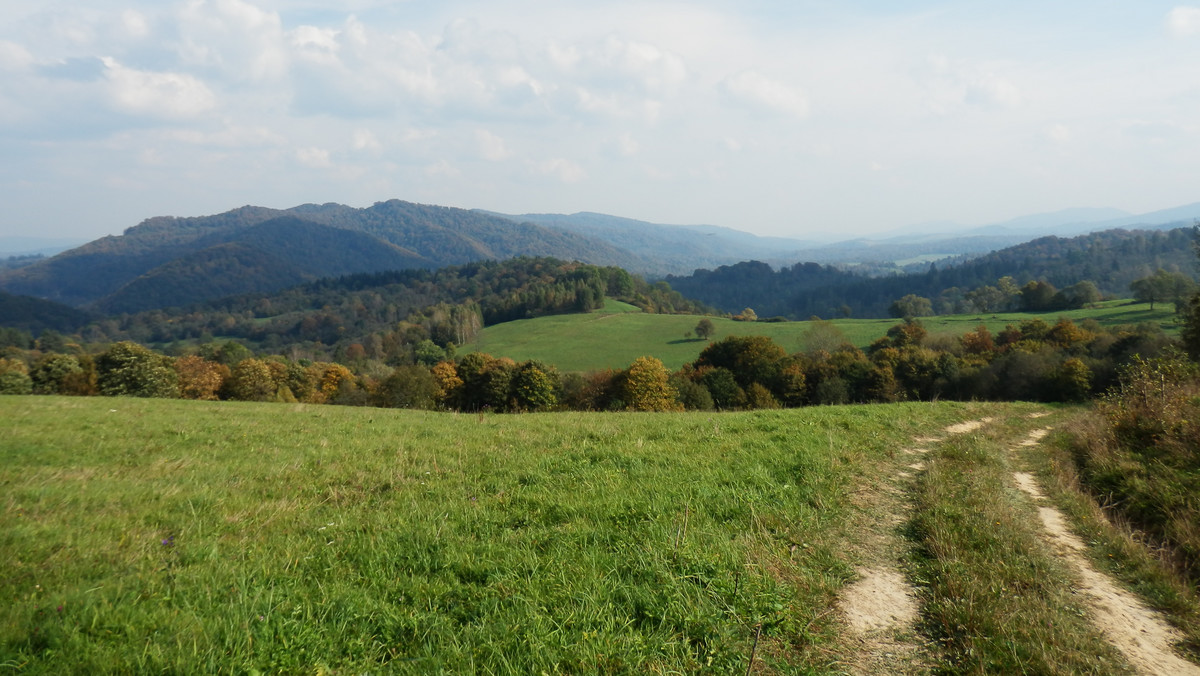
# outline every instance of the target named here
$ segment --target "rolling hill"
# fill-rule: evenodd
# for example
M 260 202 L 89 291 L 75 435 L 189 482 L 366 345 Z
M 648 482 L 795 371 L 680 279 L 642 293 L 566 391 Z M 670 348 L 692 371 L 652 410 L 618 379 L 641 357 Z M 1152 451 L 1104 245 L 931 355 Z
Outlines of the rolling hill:
M 285 211 L 249 206 L 212 216 L 187 218 L 157 217 L 131 228 L 119 237 L 106 237 L 34 264 L 0 273 L 0 289 L 108 312 L 130 312 L 189 303 L 236 294 L 277 290 L 318 278 L 401 269 L 431 269 L 476 261 L 534 255 L 638 269 L 639 257 L 606 243 L 583 236 L 460 209 L 421 205 L 393 200 L 362 209 L 333 204 L 299 206 Z

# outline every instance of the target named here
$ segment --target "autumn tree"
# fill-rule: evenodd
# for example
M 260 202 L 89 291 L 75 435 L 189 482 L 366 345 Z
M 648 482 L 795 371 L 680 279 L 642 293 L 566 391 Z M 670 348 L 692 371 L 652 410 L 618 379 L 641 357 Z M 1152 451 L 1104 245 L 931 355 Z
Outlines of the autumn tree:
M 29 373 L 32 383 L 32 391 L 36 394 L 58 394 L 63 393 L 64 385 L 72 375 L 81 374 L 83 370 L 77 358 L 73 356 L 59 353 L 50 353 L 42 356 L 33 367 Z
M 979 357 L 985 360 L 989 359 L 995 354 L 996 346 L 992 334 L 986 325 L 979 324 L 975 331 L 964 334 L 959 339 L 965 354 Z
M 787 355 L 783 348 L 774 343 L 771 338 L 763 336 L 731 336 L 706 346 L 693 364 L 698 370 L 705 367 L 724 368 L 732 372 L 740 387 L 744 390 L 753 382 L 757 382 L 769 388 L 773 388 L 783 361 Z
M 832 352 L 844 344 L 849 342 L 844 332 L 832 321 L 816 319 L 809 321 L 801 337 L 801 344 L 806 353 L 814 353 L 819 351 Z
M 157 354 L 142 346 L 128 341 L 113 344 L 95 359 L 98 386 L 100 393 L 109 396 L 163 397 L 170 398 L 178 396 L 178 375 L 170 358 Z
M 242 360 L 235 365 L 231 371 L 226 388 L 230 398 L 242 401 L 272 401 L 278 387 L 273 377 L 272 370 L 264 360 L 252 358 Z
M 1181 339 L 1184 348 L 1193 359 L 1200 360 L 1200 293 L 1195 293 L 1183 308 L 1183 327 L 1181 333 Z
M 437 406 L 439 395 L 442 391 L 438 379 L 428 368 L 418 365 L 403 365 L 398 367 L 386 378 L 381 382 L 374 398 L 375 405 L 390 408 L 432 409 Z
M 706 340 L 715 334 L 715 326 L 709 318 L 705 317 L 699 321 L 694 330 L 695 335 L 702 340 Z
M 449 361 L 436 363 L 429 371 L 434 378 L 438 388 L 436 395 L 437 402 L 441 405 L 453 406 L 459 395 L 463 382 L 459 377 L 456 365 Z
M 700 381 L 708 391 L 715 407 L 722 410 L 731 410 L 744 408 L 746 404 L 746 395 L 734 375 L 729 369 L 722 367 L 707 367 L 699 370 Z
M 174 366 L 179 378 L 179 388 L 180 396 L 185 399 L 204 400 L 218 400 L 218 394 L 226 380 L 230 375 L 230 370 L 227 366 L 207 360 L 197 354 L 176 358 Z
M 559 385 L 558 378 L 552 369 L 536 361 L 527 361 L 518 366 L 511 383 L 512 399 L 519 411 L 538 411 L 551 410 L 557 405 Z
M 758 318 L 756 312 L 751 307 L 746 307 L 742 312 L 732 317 L 733 320 L 738 321 L 752 322 L 757 321 Z
M 1046 281 L 1034 280 L 1021 287 L 1020 296 L 1022 309 L 1031 312 L 1041 312 L 1055 309 L 1054 301 L 1058 291 L 1053 284 Z
M 452 405 L 460 410 L 473 411 L 488 409 L 496 411 L 510 410 L 510 388 L 516 365 L 513 360 L 506 358 L 496 358 L 490 355 L 476 352 L 463 356 L 457 367 L 457 375 L 462 381 Z
M 31 394 L 33 383 L 29 374 L 28 368 L 24 362 L 18 359 L 0 358 L 0 394 Z
M 638 411 L 669 411 L 682 410 L 682 406 L 678 403 L 676 391 L 669 384 L 670 373 L 661 361 L 653 357 L 640 357 L 624 372 L 619 390 L 621 399 L 624 403 L 627 410 Z

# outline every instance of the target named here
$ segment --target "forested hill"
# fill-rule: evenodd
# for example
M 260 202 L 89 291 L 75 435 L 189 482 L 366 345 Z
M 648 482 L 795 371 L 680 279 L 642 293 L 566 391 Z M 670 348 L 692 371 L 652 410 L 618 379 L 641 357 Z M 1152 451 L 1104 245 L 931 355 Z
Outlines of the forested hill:
M 336 204 L 304 205 L 285 210 L 249 206 L 212 216 L 186 218 L 156 217 L 129 229 L 120 237 L 106 237 L 28 266 L 0 272 L 0 289 L 108 312 L 128 312 L 179 305 L 235 294 L 276 290 L 323 277 L 401 269 L 431 269 L 489 259 L 503 259 L 521 255 L 543 256 L 640 269 L 639 257 L 615 246 L 585 236 L 460 209 L 421 205 L 394 200 L 359 209 Z
M 90 343 L 126 340 L 158 344 L 192 340 L 207 342 L 217 337 L 237 339 L 253 347 L 330 357 L 344 353 L 354 344 L 369 358 L 411 360 L 415 344 L 428 339 L 441 346 L 465 344 L 483 326 L 512 320 L 555 314 L 585 312 L 601 307 L 608 296 L 656 313 L 704 313 L 712 309 L 688 300 L 660 283 L 652 284 L 617 267 L 602 267 L 548 258 L 519 257 L 502 261 L 483 261 L 431 270 L 392 271 L 323 279 L 281 291 L 230 297 L 182 308 L 149 311 L 96 322 L 81 332 Z
M 973 289 L 996 284 L 999 277 L 1011 277 L 1018 286 L 1034 280 L 1048 282 L 1057 287 L 1067 287 L 1083 281 L 1092 281 L 1103 293 L 1120 296 L 1129 295 L 1131 281 L 1150 275 L 1160 268 L 1194 275 L 1196 264 L 1192 246 L 1194 228 L 1178 228 L 1164 231 L 1112 230 L 1070 238 L 1046 237 L 984 255 L 958 265 L 941 268 L 932 267 L 927 273 L 866 279 L 814 264 L 800 264 L 774 271 L 762 263 L 751 262 L 709 270 L 699 270 L 687 277 L 667 276 L 669 286 L 685 295 L 728 312 L 738 312 L 749 306 L 761 317 L 782 316 L 796 319 L 850 315 L 860 317 L 886 317 L 892 301 L 909 294 L 930 298 L 962 296 Z
M 71 333 L 88 323 L 97 319 L 97 315 L 54 302 L 28 296 L 14 295 L 0 291 L 0 329 L 14 329 L 36 334 L 49 330 L 57 332 Z

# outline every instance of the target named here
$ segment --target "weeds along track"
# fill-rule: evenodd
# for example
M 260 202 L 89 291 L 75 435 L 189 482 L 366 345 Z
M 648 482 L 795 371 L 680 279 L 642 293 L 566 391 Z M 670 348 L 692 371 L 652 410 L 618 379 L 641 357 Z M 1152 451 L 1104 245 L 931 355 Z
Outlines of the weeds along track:
M 1014 472 L 1013 479 L 1020 490 L 1035 504 L 1045 538 L 1053 548 L 1054 555 L 1074 572 L 1079 590 L 1085 598 L 1094 624 L 1111 643 L 1115 645 L 1138 673 L 1150 675 L 1200 675 L 1200 667 L 1183 659 L 1174 653 L 1171 646 L 1183 639 L 1182 635 L 1168 624 L 1159 613 L 1152 610 L 1133 594 L 1117 585 L 1115 581 L 1092 566 L 1083 554 L 1086 548 L 1082 540 L 1072 533 L 1062 512 L 1052 506 L 1033 475 L 1027 472 Z M 1026 447 L 1036 446 L 1050 430 L 1043 428 L 1032 431 L 1020 445 Z

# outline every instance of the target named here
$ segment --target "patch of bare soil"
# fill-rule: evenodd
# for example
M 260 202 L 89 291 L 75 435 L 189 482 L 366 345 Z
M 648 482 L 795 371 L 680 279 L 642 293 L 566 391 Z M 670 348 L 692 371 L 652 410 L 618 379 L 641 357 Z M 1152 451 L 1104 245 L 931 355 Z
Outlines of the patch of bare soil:
M 912 633 L 919 613 L 919 605 L 914 591 L 897 568 L 883 566 L 858 569 L 860 579 L 845 590 L 841 602 L 848 627 L 854 654 L 846 665 L 849 673 L 859 675 L 921 673 L 926 669 L 921 663 L 921 650 Z
M 1035 446 L 1050 432 L 1050 428 L 1042 428 L 1031 431 L 1027 438 L 1020 443 L 1020 447 L 1030 447 Z
M 860 579 L 848 587 L 843 597 L 843 605 L 849 625 L 855 631 L 861 634 L 883 630 L 893 630 L 908 627 L 916 620 L 919 608 L 915 595 L 900 572 L 896 569 L 882 568 L 858 569 Z
M 1075 571 L 1080 581 L 1080 589 L 1091 607 L 1094 623 L 1140 673 L 1156 676 L 1200 675 L 1200 667 L 1177 656 L 1170 647 L 1182 637 L 1157 614 L 1148 608 L 1133 594 L 1117 586 L 1111 578 L 1095 569 L 1084 557 L 1085 545 L 1078 537 L 1071 533 L 1063 514 L 1053 507 L 1038 505 L 1038 512 L 1045 532 L 1057 555 Z M 1015 473 L 1014 478 L 1019 488 L 1036 501 L 1044 500 L 1045 496 L 1034 478 L 1029 473 Z M 1048 430 L 1035 430 L 1022 445 L 1033 445 L 1046 434 Z
M 949 426 L 945 428 L 945 432 L 952 435 L 964 434 L 974 431 L 991 422 L 993 419 L 989 417 L 974 421 L 969 421 Z

